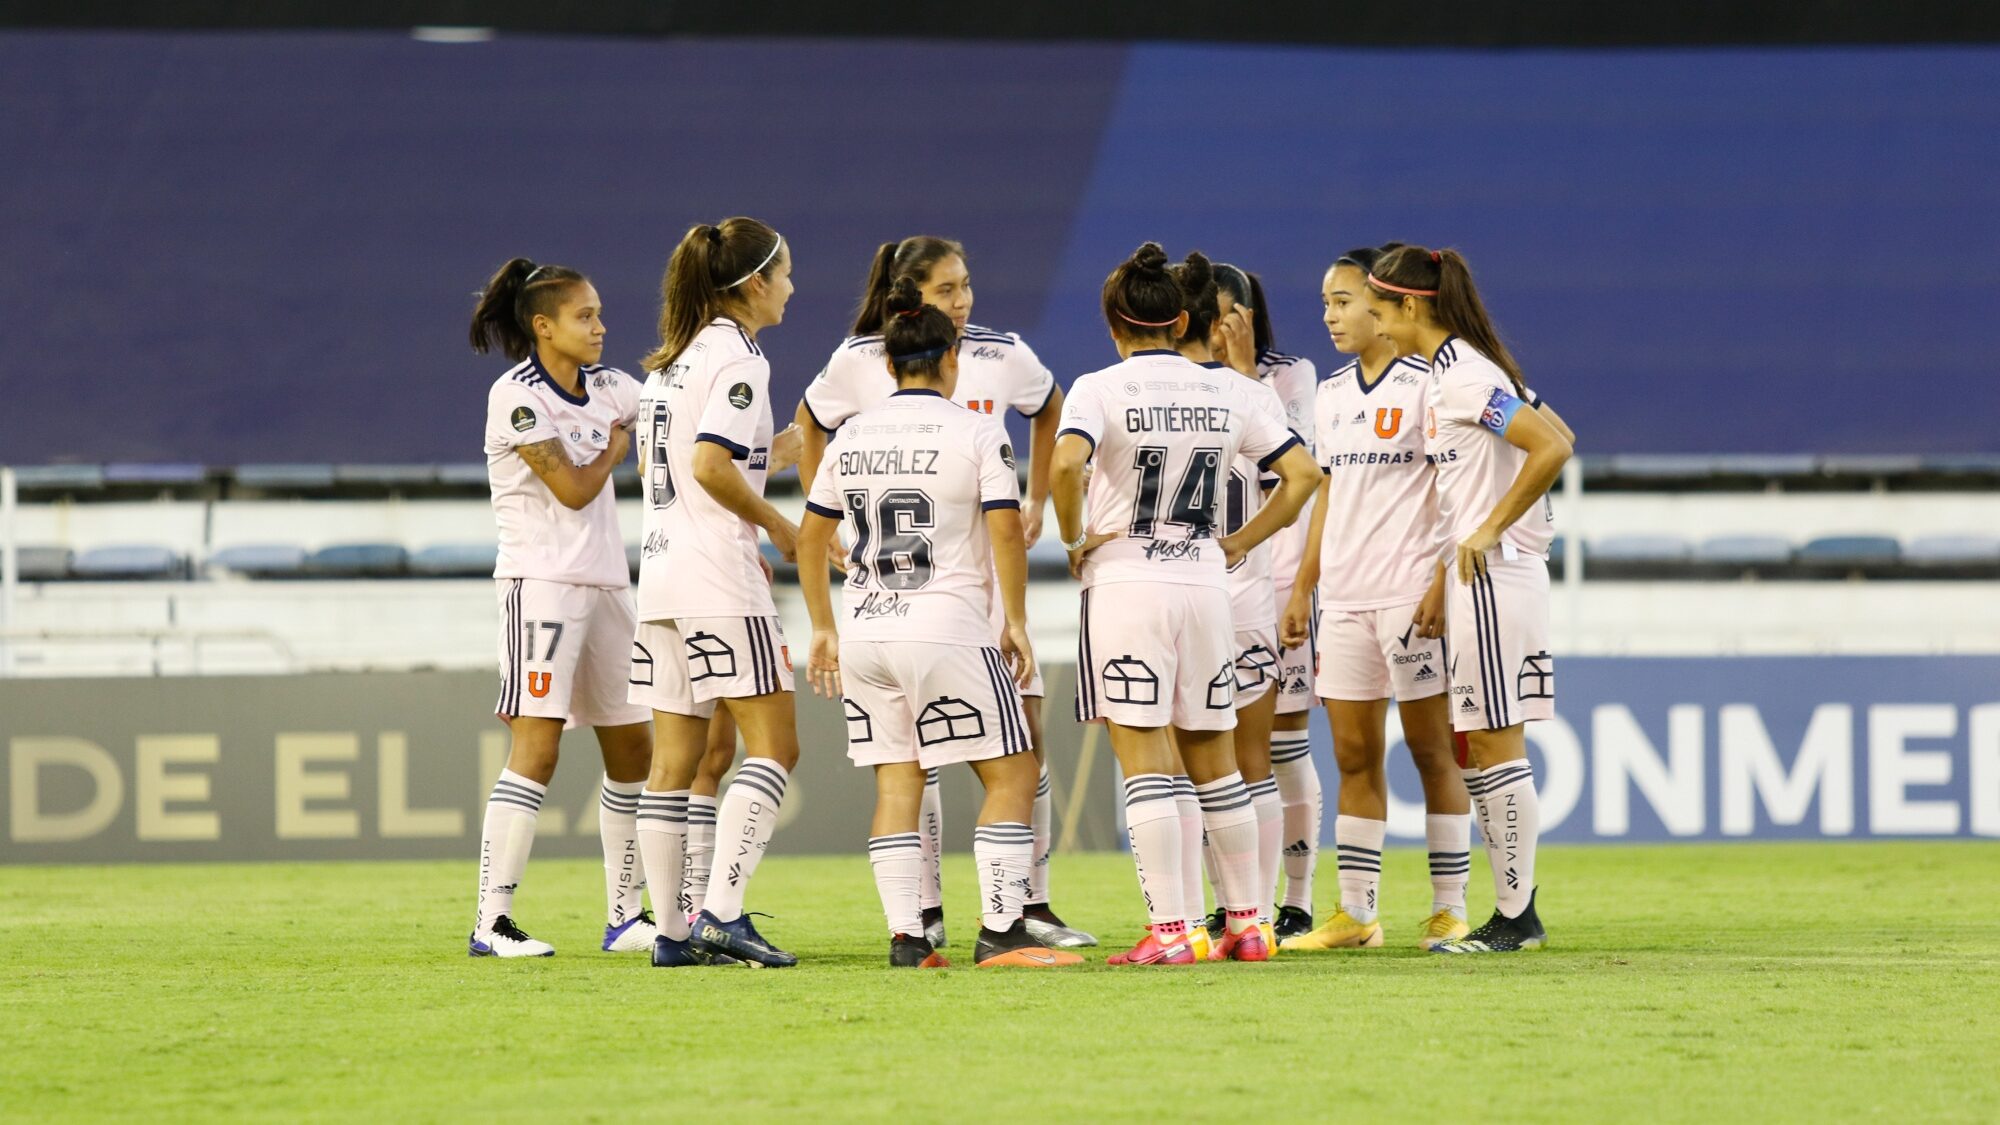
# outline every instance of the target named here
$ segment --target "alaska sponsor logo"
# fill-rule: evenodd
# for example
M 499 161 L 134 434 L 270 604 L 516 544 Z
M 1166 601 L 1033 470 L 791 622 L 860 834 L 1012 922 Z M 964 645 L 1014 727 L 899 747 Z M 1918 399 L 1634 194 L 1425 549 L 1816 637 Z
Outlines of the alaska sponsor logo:
M 1415 385 L 1418 381 L 1418 375 L 1406 371 L 1400 372 L 1393 377 L 1392 382 L 1397 385 Z
M 998 360 L 1004 358 L 1004 353 L 997 347 L 990 345 L 981 345 L 976 347 L 970 352 L 971 358 L 991 360 Z
M 731 387 L 728 393 L 728 400 L 733 407 L 740 410 L 748 408 L 754 402 L 754 393 L 748 382 L 740 382 Z
M 1149 541 L 1144 549 L 1144 555 L 1148 560 L 1171 561 L 1198 561 L 1201 555 L 1201 548 L 1199 542 L 1192 540 L 1156 540 Z
M 517 432 L 525 432 L 536 425 L 537 417 L 530 407 L 518 406 L 512 412 L 510 416 L 510 423 Z

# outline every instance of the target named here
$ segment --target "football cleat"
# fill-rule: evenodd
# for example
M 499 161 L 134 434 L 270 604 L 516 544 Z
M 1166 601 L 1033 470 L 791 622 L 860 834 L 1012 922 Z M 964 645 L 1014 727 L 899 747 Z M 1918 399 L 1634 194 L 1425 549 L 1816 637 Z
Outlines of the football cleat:
M 1196 963 L 1197 958 L 1189 938 L 1183 934 L 1163 944 L 1151 930 L 1130 951 L 1110 957 L 1107 963 L 1115 965 L 1190 965 Z
M 1211 939 L 1206 928 L 1199 924 L 1190 927 L 1186 934 L 1186 941 L 1196 961 L 1207 961 L 1215 959 L 1214 951 L 1219 943 Z
M 1279 941 L 1312 931 L 1314 925 L 1312 916 L 1309 911 L 1293 906 L 1284 906 L 1279 909 L 1273 925 L 1274 936 Z
M 1210 942 L 1215 943 L 1221 942 L 1227 934 L 1227 915 L 1224 909 L 1220 907 L 1202 919 L 1202 926 Z
M 691 941 L 695 948 L 714 957 L 727 956 L 764 967 L 790 967 L 797 964 L 797 958 L 771 944 L 758 933 L 748 913 L 728 922 L 718 921 L 707 909 L 699 913 L 691 930 Z
M 500 915 L 488 931 L 476 931 L 469 937 L 468 956 L 479 957 L 493 956 L 504 958 L 554 956 L 553 945 L 528 936 L 508 915 Z
M 1546 945 L 1546 934 L 1535 909 L 1535 892 L 1531 892 L 1530 902 L 1518 917 L 1508 918 L 1497 909 L 1486 923 L 1462 937 L 1440 942 L 1432 947 L 1432 951 L 1443 954 L 1507 953 L 1540 949 Z
M 1247 927 L 1237 933 L 1225 935 L 1224 939 L 1216 945 L 1216 952 L 1211 955 L 1211 960 L 1232 960 L 1244 962 L 1265 962 L 1271 959 L 1271 947 L 1264 924 L 1258 923 Z
M 607 924 L 601 948 L 607 952 L 630 952 L 650 949 L 655 938 L 659 936 L 658 928 L 649 910 L 642 910 L 637 916 L 621 924 Z
M 1041 944 L 1034 938 L 1023 920 L 1019 920 L 1007 931 L 995 931 L 982 926 L 975 948 L 975 964 L 980 967 L 1018 967 L 1047 968 L 1082 964 L 1081 955 L 1055 950 Z
M 1455 912 L 1447 909 L 1433 914 L 1426 920 L 1419 938 L 1419 946 L 1426 950 L 1435 950 L 1437 944 L 1467 936 L 1469 928 L 1465 920 Z
M 889 965 L 893 968 L 947 968 L 949 963 L 942 955 L 936 952 L 929 941 L 923 938 L 898 933 L 892 936 L 889 958 Z
M 1044 904 L 1032 908 L 1023 915 L 1029 934 L 1041 946 L 1056 949 L 1094 947 L 1099 943 L 1093 935 L 1069 926 Z
M 1307 933 L 1289 938 L 1280 943 L 1279 948 L 1286 951 L 1310 951 L 1349 948 L 1373 948 L 1383 946 L 1384 934 L 1379 921 L 1358 922 L 1343 910 L 1339 910 L 1318 927 Z
M 921 913 L 921 919 L 924 929 L 924 938 L 935 948 L 942 948 L 948 945 L 943 908 L 939 907 L 924 908 Z
M 677 939 L 661 934 L 653 940 L 651 955 L 651 966 L 661 968 L 698 966 L 708 963 L 708 959 L 686 939 Z

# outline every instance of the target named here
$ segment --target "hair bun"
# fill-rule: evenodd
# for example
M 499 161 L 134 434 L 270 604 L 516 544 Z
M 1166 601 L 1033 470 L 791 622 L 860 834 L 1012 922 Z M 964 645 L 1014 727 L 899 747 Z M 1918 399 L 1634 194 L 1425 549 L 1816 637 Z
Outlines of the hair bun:
M 1148 273 L 1163 273 L 1168 263 L 1168 257 L 1162 246 L 1156 242 L 1148 241 L 1135 250 L 1130 259 L 1130 263 L 1135 269 Z
M 904 317 L 914 316 L 921 312 L 925 305 L 922 295 L 914 281 L 906 276 L 897 279 L 891 287 L 885 303 L 886 310 L 893 315 Z
M 704 235 L 711 246 L 720 247 L 725 239 L 719 226 L 704 224 Z
M 1212 262 L 1200 251 L 1191 251 L 1184 260 L 1182 266 L 1184 272 L 1181 277 L 1183 288 L 1189 291 L 1197 291 L 1204 288 L 1213 281 L 1214 271 Z

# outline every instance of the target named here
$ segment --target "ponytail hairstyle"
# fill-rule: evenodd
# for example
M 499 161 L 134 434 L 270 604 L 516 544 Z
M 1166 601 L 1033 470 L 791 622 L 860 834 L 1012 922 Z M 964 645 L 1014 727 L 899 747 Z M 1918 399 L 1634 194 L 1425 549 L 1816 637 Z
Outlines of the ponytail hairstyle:
M 644 371 L 662 370 L 676 360 L 704 327 L 738 300 L 737 289 L 754 277 L 767 276 L 782 249 L 783 240 L 773 228 L 755 219 L 738 216 L 717 225 L 699 224 L 689 229 L 672 254 L 661 284 L 662 308 L 659 320 L 660 346 L 641 361 Z
M 1493 361 L 1505 372 L 1519 394 L 1526 395 L 1521 369 L 1501 339 L 1476 290 L 1468 264 L 1455 249 L 1435 251 L 1411 244 L 1384 250 L 1368 270 L 1367 284 L 1378 300 L 1399 301 L 1407 296 L 1431 303 L 1436 322 Z
M 915 281 L 906 276 L 898 278 L 884 300 L 886 320 L 882 328 L 884 350 L 899 381 L 919 377 L 942 378 L 943 358 L 957 345 L 958 333 L 950 318 L 942 310 L 925 303 Z
M 1248 273 L 1253 326 L 1254 346 L 1260 357 L 1275 350 L 1274 333 L 1260 277 L 1254 273 Z
M 967 261 L 964 247 L 958 241 L 921 234 L 881 245 L 876 252 L 858 309 L 851 335 L 858 336 L 883 332 L 889 314 L 888 301 L 896 281 L 907 279 L 920 287 L 937 263 L 954 256 Z
M 503 265 L 478 294 L 469 334 L 471 349 L 483 355 L 495 347 L 515 362 L 526 359 L 534 350 L 533 318 L 537 315 L 554 315 L 562 298 L 573 285 L 588 281 L 582 273 L 564 266 L 539 265 L 527 258 L 514 258 Z
M 1197 250 L 1189 253 L 1182 263 L 1169 267 L 1167 271 L 1181 291 L 1183 308 L 1188 315 L 1187 327 L 1179 343 L 1199 342 L 1206 344 L 1215 322 L 1219 317 L 1219 288 L 1214 266 L 1207 257 Z

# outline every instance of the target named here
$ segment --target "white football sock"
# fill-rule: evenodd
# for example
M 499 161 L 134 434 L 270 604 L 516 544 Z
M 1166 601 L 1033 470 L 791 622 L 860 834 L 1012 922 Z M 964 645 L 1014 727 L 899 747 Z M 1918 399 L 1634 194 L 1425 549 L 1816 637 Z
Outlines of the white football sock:
M 687 831 L 686 854 L 680 886 L 678 909 L 681 914 L 691 917 L 704 907 L 713 856 L 718 796 L 689 794 L 687 809 Z
M 1258 876 L 1257 827 L 1251 794 L 1237 771 L 1195 788 L 1205 829 L 1217 848 L 1220 880 L 1215 892 L 1227 914 L 1228 932 L 1236 933 L 1257 921 L 1259 899 L 1254 890 Z
M 1171 933 L 1186 925 L 1187 914 L 1181 903 L 1185 883 L 1180 869 L 1183 861 L 1182 822 L 1171 776 L 1160 774 L 1144 774 L 1127 778 L 1124 783 L 1128 834 L 1150 924 Z
M 687 913 L 674 902 L 660 902 L 658 888 L 679 886 L 689 831 L 687 816 L 689 797 L 688 790 L 656 791 L 642 789 L 637 798 L 636 837 L 649 885 L 655 888 L 656 924 L 661 934 L 676 940 L 686 940 L 689 932 Z
M 643 788 L 643 781 L 619 782 L 604 777 L 600 794 L 599 829 L 605 865 L 607 892 L 607 919 L 610 925 L 619 925 L 637 916 L 643 908 L 644 889 L 647 881 L 637 846 L 635 820 L 639 793 Z
M 1028 888 L 1034 841 L 1031 826 L 1017 822 L 1002 822 L 975 827 L 974 852 L 980 878 L 984 928 L 996 932 L 1007 932 L 1020 920 Z
M 500 915 L 511 915 L 514 895 L 524 873 L 533 842 L 536 823 L 546 787 L 512 771 L 503 768 L 488 799 L 482 830 L 480 868 L 475 930 L 486 933 Z
M 1283 814 L 1275 776 L 1246 784 L 1252 796 L 1252 806 L 1256 816 L 1257 832 L 1258 875 L 1257 886 L 1259 916 L 1261 921 L 1270 921 L 1273 911 L 1272 898 L 1275 894 L 1283 846 Z
M 942 813 L 939 769 L 927 770 L 919 819 L 919 831 L 923 847 L 923 870 L 919 890 L 921 907 L 926 910 L 942 908 L 942 873 L 941 860 L 942 838 Z
M 1286 886 L 1282 905 L 1312 912 L 1313 883 L 1323 812 L 1323 794 L 1319 776 L 1310 754 L 1309 732 L 1279 731 L 1272 734 L 1273 770 L 1282 805 L 1283 864 Z
M 1337 814 L 1335 827 L 1338 861 L 1338 875 L 1342 909 L 1358 922 L 1374 922 L 1377 917 L 1382 848 L 1386 831 L 1386 821 Z
M 921 937 L 923 933 L 918 889 L 922 871 L 922 847 L 919 833 L 911 832 L 869 838 L 869 856 L 890 934 Z
M 1433 890 L 1432 914 L 1449 909 L 1463 920 L 1466 914 L 1466 895 L 1469 878 L 1469 842 L 1471 818 L 1469 814 L 1427 814 L 1426 833 L 1429 866 Z
M 773 835 L 789 777 L 788 770 L 769 758 L 749 758 L 743 763 L 723 795 L 717 816 L 717 845 L 704 909 L 719 922 L 730 922 L 741 916 L 747 886 Z
M 1049 902 L 1049 860 L 1052 843 L 1053 817 L 1050 776 L 1044 765 L 1040 770 L 1037 789 L 1032 808 L 1033 853 L 1029 876 L 1028 903 L 1046 906 Z
M 1483 770 L 1467 771 L 1467 785 L 1475 802 L 1495 884 L 1496 906 L 1506 917 L 1517 917 L 1527 908 L 1535 887 L 1535 862 L 1539 831 L 1539 807 L 1530 763 L 1525 759 L 1502 763 Z
M 1186 920 L 1191 929 L 1203 925 L 1204 904 L 1202 855 L 1206 843 L 1200 804 L 1191 779 L 1184 775 L 1173 776 L 1174 793 L 1180 819 L 1181 849 L 1179 868 L 1182 880 L 1181 898 Z M 1218 889 L 1217 901 L 1219 905 L 1221 896 Z

